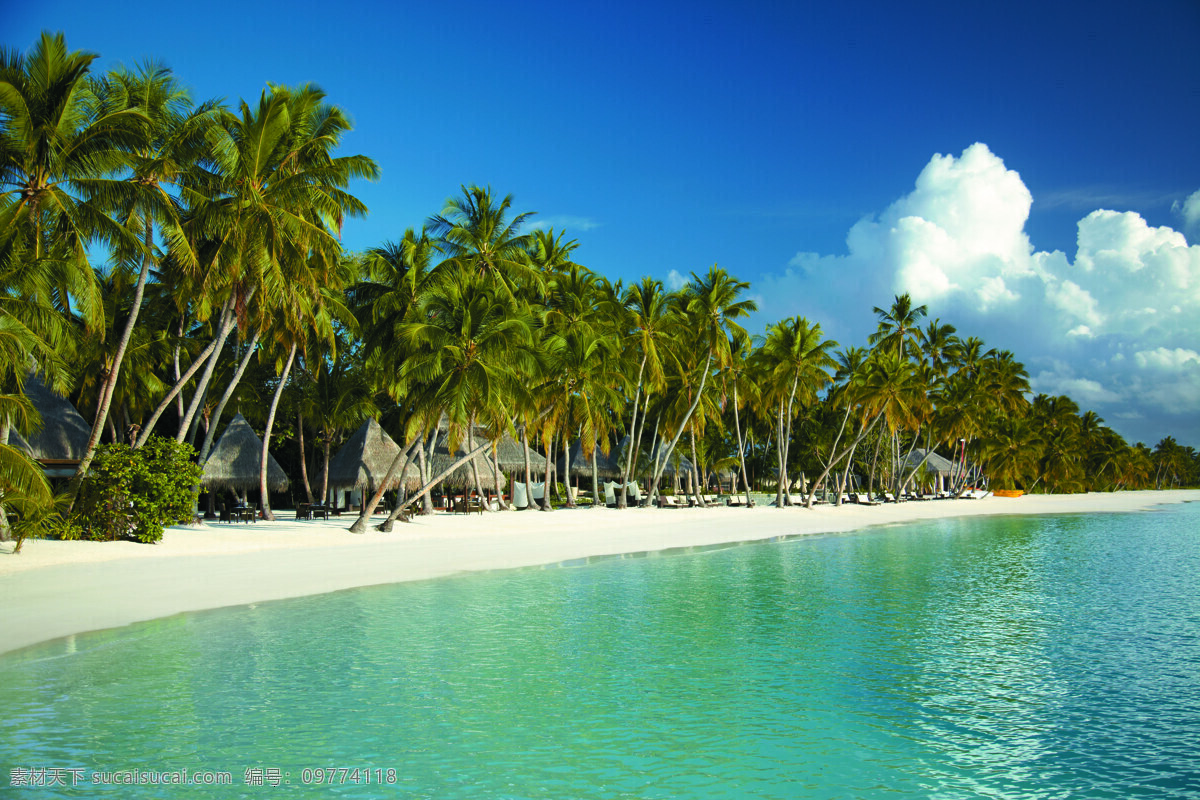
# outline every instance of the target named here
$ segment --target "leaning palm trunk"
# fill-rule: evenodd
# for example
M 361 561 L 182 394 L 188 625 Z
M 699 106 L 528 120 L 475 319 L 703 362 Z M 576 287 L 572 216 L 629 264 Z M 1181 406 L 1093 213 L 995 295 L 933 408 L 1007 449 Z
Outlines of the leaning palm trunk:
M 639 369 L 631 422 L 630 427 L 630 444 L 629 451 L 626 456 L 626 463 L 622 475 L 621 487 L 617 498 L 617 509 L 623 509 L 627 507 L 627 487 L 630 478 L 633 461 L 634 439 L 633 434 L 637 431 L 638 410 L 644 370 L 648 355 L 644 354 Z
M 597 449 L 599 448 L 594 446 L 592 450 L 591 464 L 592 468 L 593 490 L 593 508 L 599 508 L 603 506 L 600 498 L 600 488 L 598 470 Z M 622 487 L 622 492 L 624 491 L 624 487 Z
M 393 475 L 389 466 L 389 472 L 381 486 L 376 488 L 372 496 L 370 503 L 364 502 L 358 519 L 351 528 L 351 532 L 363 532 L 354 528 L 361 523 L 363 530 L 382 497 Z M 418 433 L 405 449 L 403 456 L 403 461 L 397 473 L 402 476 L 406 474 L 415 454 L 424 454 L 423 435 Z M 394 524 L 408 504 L 403 501 L 407 500 L 402 493 L 398 495 L 397 502 L 384 522 L 376 527 L 383 532 L 392 532 Z M 402 481 L 401 489 L 405 488 Z
M 845 458 L 852 455 L 858 445 L 870 432 L 881 418 L 882 414 L 875 416 L 869 425 L 865 425 L 852 443 L 839 453 L 833 456 L 818 479 L 814 481 L 812 490 L 808 494 L 806 500 L 806 508 L 812 507 L 816 486 L 824 481 L 832 469 Z
M 736 377 L 734 383 L 734 404 L 735 430 L 737 438 L 739 459 L 740 463 L 742 480 L 746 495 L 746 504 L 748 508 L 751 502 L 749 485 L 745 459 L 745 442 L 743 441 L 738 410 L 738 395 Z
M 401 504 L 397 504 L 396 514 L 414 502 L 420 494 L 428 491 L 445 479 L 461 466 L 482 453 L 488 447 L 488 442 L 484 442 L 461 457 L 432 479 L 428 481 L 411 496 Z M 358 533 L 363 531 L 356 530 L 352 527 L 350 531 Z M 358 522 L 354 523 L 357 527 Z
M 847 401 L 847 407 L 837 434 L 831 448 L 831 454 L 836 453 L 847 423 L 853 405 Z M 811 508 L 816 484 L 823 480 L 836 463 L 831 455 L 831 459 L 818 481 L 813 484 L 813 489 L 809 491 L 805 500 L 806 507 Z M 841 490 L 839 485 L 838 500 L 837 504 L 840 505 L 840 498 Z
M 692 459 L 691 471 L 694 478 L 695 488 L 694 498 L 698 507 L 705 507 L 705 503 L 703 497 L 703 492 L 695 442 L 695 433 L 694 428 L 689 431 L 690 448 Z
M 232 379 L 222 395 L 214 412 L 203 442 L 198 461 L 201 466 L 205 464 L 212 447 L 220 418 L 227 404 L 239 383 L 261 337 L 261 330 L 256 330 L 254 335 L 240 361 Z
M 665 466 L 678 441 L 699 403 L 705 386 L 712 360 L 713 352 L 710 347 L 705 363 L 700 384 L 693 401 L 674 436 L 668 446 L 661 466 L 657 469 L 651 485 L 650 493 L 652 497 L 656 494 L 662 470 Z
M 185 372 L 177 379 L 175 383 L 152 413 L 133 445 L 135 449 L 142 447 L 153 432 L 154 426 L 166 409 L 200 368 L 206 364 L 216 350 L 218 344 L 215 337 L 200 353 Z M 233 301 L 232 296 L 226 302 L 222 310 L 222 320 L 227 311 L 231 310 Z
M 292 367 L 298 345 L 294 341 L 290 348 L 289 355 L 271 402 L 263 437 L 263 444 L 259 472 L 259 484 L 263 519 L 270 521 L 275 519 L 270 507 L 267 483 L 267 470 L 269 455 L 268 449 L 274 421 L 278 406 Z
M 226 340 L 236 325 L 236 318 L 231 306 L 220 321 L 213 354 L 207 362 L 200 378 L 191 402 L 180 425 L 176 437 L 176 442 L 182 442 L 191 428 L 191 423 L 208 390 L 208 386 L 223 347 Z
M 110 407 L 122 364 L 138 318 L 144 295 L 144 291 L 152 258 L 151 253 L 153 238 L 153 222 L 147 216 L 145 226 L 145 250 L 131 305 L 130 315 L 126 322 L 117 350 L 113 357 L 113 365 L 101 389 L 99 406 L 84 454 L 70 483 L 72 498 L 72 505 L 83 478 L 87 473 L 109 413 Z

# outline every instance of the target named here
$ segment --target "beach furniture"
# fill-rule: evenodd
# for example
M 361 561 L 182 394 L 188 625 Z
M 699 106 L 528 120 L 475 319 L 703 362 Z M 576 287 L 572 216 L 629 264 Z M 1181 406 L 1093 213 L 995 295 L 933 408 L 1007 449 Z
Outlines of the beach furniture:
M 659 508 L 682 508 L 686 506 L 679 502 L 677 497 L 673 495 L 660 495 L 659 500 Z

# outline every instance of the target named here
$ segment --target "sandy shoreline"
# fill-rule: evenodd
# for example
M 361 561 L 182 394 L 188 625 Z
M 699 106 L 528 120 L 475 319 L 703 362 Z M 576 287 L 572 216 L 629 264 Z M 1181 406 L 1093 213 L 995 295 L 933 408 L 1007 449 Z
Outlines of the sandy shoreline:
M 849 531 L 882 524 L 971 515 L 1138 511 L 1163 504 L 1200 500 L 1200 490 L 1099 494 L 902 503 L 898 505 L 797 508 L 632 509 L 621 512 L 604 509 L 589 509 L 420 518 L 389 533 L 349 534 L 351 519 L 230 525 L 216 523 L 168 529 L 160 544 L 27 541 L 20 555 L 11 555 L 12 544 L 0 544 L 0 654 L 72 634 L 120 626 L 183 612 L 322 593 L 356 587 L 439 577 L 461 572 L 549 564 L 577 558 L 772 538 L 779 536 Z

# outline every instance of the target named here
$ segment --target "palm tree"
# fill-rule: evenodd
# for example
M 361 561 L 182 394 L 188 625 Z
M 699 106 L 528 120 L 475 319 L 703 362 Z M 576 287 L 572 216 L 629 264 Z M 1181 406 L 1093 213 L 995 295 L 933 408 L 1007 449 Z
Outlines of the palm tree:
M 778 464 L 777 508 L 790 503 L 789 480 L 787 469 L 795 403 L 798 397 L 803 402 L 815 402 L 817 393 L 830 379 L 827 370 L 836 365 L 829 351 L 838 344 L 831 340 L 823 340 L 820 326 L 798 316 L 789 318 L 770 326 L 758 352 L 767 388 L 777 410 Z
M 673 438 L 663 449 L 663 458 L 651 481 L 650 495 L 653 500 L 662 472 L 678 441 L 700 401 L 712 365 L 723 366 L 728 362 L 730 337 L 748 337 L 748 334 L 735 322 L 758 308 L 753 300 L 739 300 L 739 295 L 749 288 L 749 284 L 735 279 L 714 264 L 702 278 L 694 272 L 681 300 L 681 311 L 687 318 L 686 326 L 697 334 L 697 345 L 706 352 L 699 386 L 689 409 L 679 423 Z
M 869 337 L 869 343 L 882 349 L 904 355 L 909 355 L 919 340 L 920 333 L 919 324 L 921 319 L 927 316 L 928 311 L 925 305 L 914 307 L 909 294 L 895 296 L 892 306 L 886 310 L 876 306 L 873 310 L 878 319 L 878 330 Z
M 345 189 L 356 178 L 374 179 L 379 174 L 376 163 L 363 155 L 333 157 L 350 125 L 344 110 L 325 102 L 325 92 L 309 84 L 294 89 L 273 86 L 262 94 L 256 108 L 243 101 L 237 114 L 225 113 L 211 132 L 213 171 L 184 184 L 189 236 L 204 243 L 202 261 L 206 269 L 199 292 L 206 298 L 225 298 L 211 353 L 218 353 L 235 324 L 246 324 L 252 301 L 260 292 L 268 293 L 258 301 L 263 311 L 277 308 L 288 277 L 287 266 L 315 256 L 331 264 L 341 256 L 338 234 L 345 216 L 364 216 L 367 208 Z M 204 395 L 216 362 L 212 358 L 206 364 L 176 437 L 182 441 Z M 142 433 L 142 442 L 158 417 L 154 416 Z M 177 381 L 172 393 L 181 389 L 187 378 Z
M 215 124 L 217 117 L 214 104 L 208 103 L 194 109 L 189 93 L 178 84 L 167 68 L 151 63 L 143 66 L 136 72 L 118 69 L 101 83 L 101 93 L 121 99 L 141 114 L 139 141 L 125 153 L 129 168 L 128 186 L 109 187 L 105 195 L 114 204 L 113 213 L 129 231 L 142 231 L 141 251 L 128 254 L 134 258 L 140 257 L 140 266 L 122 333 L 105 371 L 95 418 L 87 447 L 73 480 L 76 489 L 86 474 L 109 413 L 115 387 L 140 313 L 147 280 L 155 260 L 154 249 L 156 223 L 164 240 L 182 262 L 192 264 L 196 258 L 180 227 L 176 198 L 168 191 L 204 158 L 206 132 Z
M 638 412 L 644 388 L 648 399 L 652 390 L 665 386 L 664 361 L 671 358 L 670 347 L 679 319 L 661 282 L 644 275 L 640 283 L 630 285 L 621 298 L 621 303 L 627 314 L 627 342 L 635 346 L 640 358 L 632 406 L 628 451 L 625 455 L 624 471 L 621 490 L 617 497 L 617 508 L 627 508 L 627 487 L 638 456 L 646 415 L 642 414 L 640 429 Z
M 519 231 L 533 212 L 521 213 L 509 219 L 513 198 L 510 194 L 499 200 L 493 197 L 490 188 L 462 186 L 462 197 L 448 199 L 442 213 L 432 218 L 429 224 L 430 231 L 447 257 L 445 266 L 494 282 L 507 296 L 512 297 L 517 283 L 536 284 L 539 276 L 529 262 L 529 252 L 534 238 Z

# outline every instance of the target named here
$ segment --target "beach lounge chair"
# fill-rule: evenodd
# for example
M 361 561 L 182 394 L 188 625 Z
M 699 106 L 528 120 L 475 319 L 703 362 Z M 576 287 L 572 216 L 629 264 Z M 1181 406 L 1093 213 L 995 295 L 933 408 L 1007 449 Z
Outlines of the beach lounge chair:
M 659 500 L 659 508 L 682 508 L 686 506 L 679 502 L 676 496 L 672 495 L 660 495 Z

